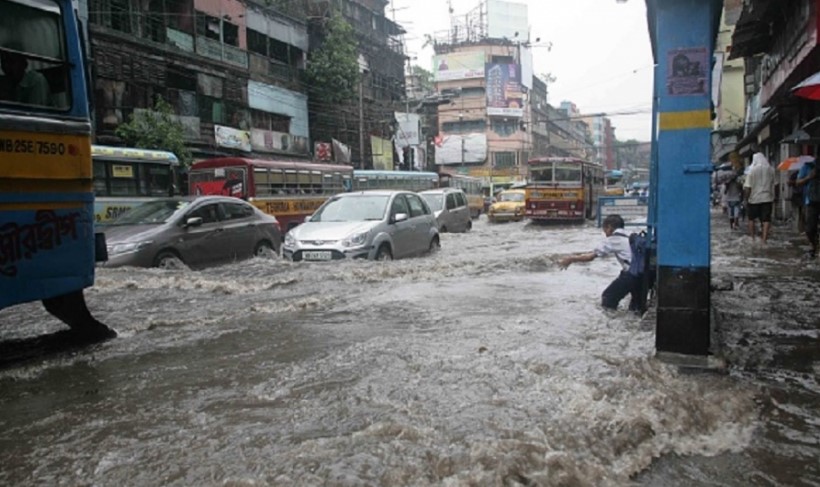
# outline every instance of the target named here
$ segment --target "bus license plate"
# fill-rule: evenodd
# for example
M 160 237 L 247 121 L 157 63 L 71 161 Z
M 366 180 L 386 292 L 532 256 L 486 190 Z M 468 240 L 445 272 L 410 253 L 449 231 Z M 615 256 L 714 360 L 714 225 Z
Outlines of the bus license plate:
M 302 255 L 304 260 L 321 261 L 331 260 L 332 256 L 331 251 L 304 251 Z

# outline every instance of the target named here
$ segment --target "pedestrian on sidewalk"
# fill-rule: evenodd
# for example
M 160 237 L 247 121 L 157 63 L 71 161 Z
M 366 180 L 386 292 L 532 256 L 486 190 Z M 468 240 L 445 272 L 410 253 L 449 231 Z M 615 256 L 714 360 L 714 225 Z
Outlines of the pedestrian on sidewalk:
M 787 184 L 791 189 L 791 193 L 790 202 L 792 210 L 792 215 L 796 215 L 797 229 L 798 233 L 805 233 L 804 224 L 805 220 L 804 211 L 805 207 L 803 190 L 804 186 L 797 185 L 796 181 L 797 181 L 799 173 L 796 169 L 795 171 L 790 171 Z
M 567 256 L 561 259 L 558 264 L 561 269 L 565 269 L 573 263 L 584 262 L 590 262 L 599 257 L 614 256 L 621 267 L 621 272 L 602 293 L 602 306 L 607 309 L 616 310 L 621 300 L 628 294 L 632 295 L 628 310 L 641 314 L 644 301 L 641 297 L 642 287 L 642 277 L 633 275 L 629 271 L 633 256 L 630 244 L 630 234 L 624 230 L 625 223 L 621 215 L 609 215 L 602 221 L 602 229 L 606 237 L 593 251 Z
M 748 231 L 753 240 L 756 238 L 756 221 L 761 220 L 761 238 L 763 243 L 767 242 L 770 230 L 775 190 L 775 171 L 763 153 L 758 151 L 754 153 L 749 173 L 745 179 L 744 188 L 747 205 Z
M 743 170 L 739 163 L 735 164 L 733 161 L 733 172 L 724 182 L 724 196 L 727 206 L 727 211 L 731 230 L 739 229 L 742 200 L 743 198 Z
M 805 233 L 810 244 L 810 249 L 803 258 L 812 259 L 816 258 L 818 246 L 818 218 L 820 218 L 820 180 L 817 179 L 820 174 L 817 170 L 815 161 L 809 161 L 802 166 L 795 181 L 795 186 L 802 188 L 804 207 L 804 213 L 805 218 L 804 225 Z

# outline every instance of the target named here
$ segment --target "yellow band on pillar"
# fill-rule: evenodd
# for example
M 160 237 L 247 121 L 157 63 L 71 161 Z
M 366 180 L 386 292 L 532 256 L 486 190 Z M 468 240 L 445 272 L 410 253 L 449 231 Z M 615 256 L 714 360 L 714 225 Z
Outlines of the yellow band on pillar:
M 659 122 L 659 127 L 660 131 L 712 128 L 711 114 L 709 110 L 695 110 L 697 111 L 674 112 L 666 112 L 660 113 Z

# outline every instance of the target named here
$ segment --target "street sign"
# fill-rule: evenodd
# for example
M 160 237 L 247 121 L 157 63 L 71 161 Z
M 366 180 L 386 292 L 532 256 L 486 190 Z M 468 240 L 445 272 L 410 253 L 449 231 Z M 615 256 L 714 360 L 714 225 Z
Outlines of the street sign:
M 622 216 L 626 221 L 626 225 L 638 225 L 643 226 L 647 224 L 648 206 L 648 197 L 644 196 L 627 196 L 623 197 L 600 197 L 598 201 L 598 216 L 597 223 L 599 228 L 604 218 L 610 215 L 616 214 Z

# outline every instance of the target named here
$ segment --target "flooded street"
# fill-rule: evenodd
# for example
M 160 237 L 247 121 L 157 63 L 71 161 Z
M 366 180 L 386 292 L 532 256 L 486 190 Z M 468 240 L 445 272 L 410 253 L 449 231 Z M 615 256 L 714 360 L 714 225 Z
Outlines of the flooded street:
M 713 297 L 729 368 L 722 373 L 688 373 L 654 359 L 655 331 L 624 310 L 609 314 L 599 307 L 600 293 L 619 271 L 613 259 L 600 259 L 562 271 L 552 262 L 555 255 L 591 249 L 603 236 L 595 225 L 543 227 L 523 223 L 490 225 L 483 216 L 468 234 L 443 234 L 441 252 L 419 258 L 392 262 L 293 263 L 258 259 L 206 270 L 99 269 L 96 286 L 85 293 L 92 313 L 119 333 L 118 339 L 85 350 L 0 371 L 0 485 L 233 485 L 820 485 L 820 417 L 817 313 L 811 307 L 820 291 L 818 264 L 804 265 L 794 242 L 781 235 L 764 250 L 725 230 L 715 234 L 713 280 L 730 284 Z M 62 329 L 37 303 L 0 311 L 0 339 L 15 339 Z M 761 268 L 771 269 L 768 280 L 756 278 Z

